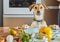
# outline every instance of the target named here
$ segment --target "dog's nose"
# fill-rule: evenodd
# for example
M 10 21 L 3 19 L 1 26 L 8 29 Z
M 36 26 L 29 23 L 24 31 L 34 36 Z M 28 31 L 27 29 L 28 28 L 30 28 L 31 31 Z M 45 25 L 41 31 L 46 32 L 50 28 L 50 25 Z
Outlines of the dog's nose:
M 40 11 L 37 11 L 37 13 L 40 13 Z
M 37 11 L 37 15 L 40 15 L 40 11 Z

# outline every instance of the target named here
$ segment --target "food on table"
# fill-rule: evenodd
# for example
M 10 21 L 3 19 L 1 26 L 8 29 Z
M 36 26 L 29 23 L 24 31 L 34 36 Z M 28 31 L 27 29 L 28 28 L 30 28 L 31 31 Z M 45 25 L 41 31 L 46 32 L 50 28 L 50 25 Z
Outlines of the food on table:
M 0 42 L 5 42 L 5 38 L 1 37 L 0 38 Z
M 6 38 L 6 42 L 13 42 L 14 39 L 12 35 L 8 35 Z
M 18 37 L 20 40 L 21 38 L 23 42 L 28 42 L 29 40 L 29 35 L 23 31 L 23 34 L 19 34 Z
M 18 41 L 19 42 L 23 42 L 20 38 Z
M 0 34 L 4 33 L 3 32 L 3 29 L 1 27 L 0 29 Z
M 20 39 L 16 37 L 16 38 L 13 39 L 17 41 Z
M 23 29 L 18 29 L 17 32 L 19 34 L 23 34 Z
M 17 31 L 13 29 L 9 29 L 9 33 L 14 36 L 17 34 Z
M 39 30 L 39 34 L 40 33 L 46 34 L 44 35 L 47 36 L 49 41 L 50 40 L 52 39 L 52 29 L 49 27 L 43 27 Z

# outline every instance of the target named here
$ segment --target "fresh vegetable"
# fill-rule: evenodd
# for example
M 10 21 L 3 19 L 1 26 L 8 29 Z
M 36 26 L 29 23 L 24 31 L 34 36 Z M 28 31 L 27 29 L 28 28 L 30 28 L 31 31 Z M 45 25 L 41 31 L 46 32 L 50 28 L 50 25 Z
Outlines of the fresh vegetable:
M 14 38 L 14 40 L 18 41 L 20 39 L 18 38 Z
M 28 42 L 29 40 L 29 35 L 23 31 L 23 34 L 19 34 L 18 37 L 18 38 L 22 39 L 23 42 Z
M 18 42 L 23 42 L 22 39 L 16 38 L 13 39 L 16 40 Z

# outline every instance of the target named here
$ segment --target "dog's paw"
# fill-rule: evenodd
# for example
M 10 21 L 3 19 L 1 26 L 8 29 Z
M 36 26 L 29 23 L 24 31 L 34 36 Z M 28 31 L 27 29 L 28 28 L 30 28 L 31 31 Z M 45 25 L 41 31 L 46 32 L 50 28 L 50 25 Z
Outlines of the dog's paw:
M 50 25 L 51 28 L 57 30 L 55 29 L 59 29 L 59 26 L 54 24 L 55 25 Z
M 29 28 L 31 27 L 27 24 L 23 24 L 22 27 L 23 28 Z

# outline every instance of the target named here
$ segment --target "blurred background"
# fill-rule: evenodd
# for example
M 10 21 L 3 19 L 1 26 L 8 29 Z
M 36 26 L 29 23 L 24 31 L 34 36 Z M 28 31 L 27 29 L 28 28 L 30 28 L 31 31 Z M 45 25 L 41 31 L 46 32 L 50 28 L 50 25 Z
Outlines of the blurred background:
M 18 17 L 3 17 L 3 6 L 2 8 L 3 4 L 3 2 L 4 1 L 0 0 L 0 26 L 19 26 L 23 24 L 29 24 L 30 25 L 33 20 L 33 18 L 32 17 L 28 18 L 20 17 L 22 18 Z M 54 24 L 58 24 L 58 9 L 49 9 L 45 11 L 45 16 L 44 16 L 46 21 L 48 25 Z M 58 6 L 60 4 L 56 1 L 58 0 L 46 0 L 46 2 L 43 2 L 48 6 Z
M 12 7 L 28 7 L 32 4 L 36 2 L 36 0 L 9 0 L 9 6 Z
M 0 27 L 4 26 L 3 25 L 3 0 L 0 0 Z

